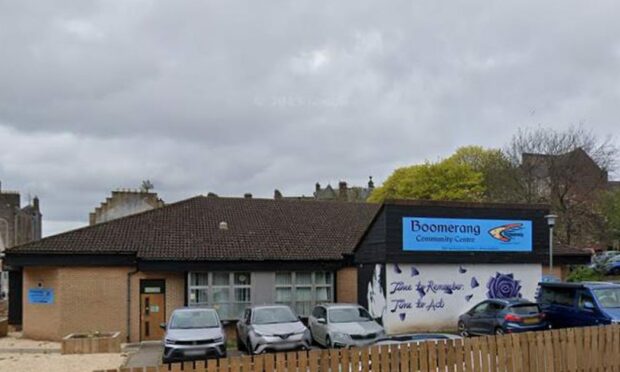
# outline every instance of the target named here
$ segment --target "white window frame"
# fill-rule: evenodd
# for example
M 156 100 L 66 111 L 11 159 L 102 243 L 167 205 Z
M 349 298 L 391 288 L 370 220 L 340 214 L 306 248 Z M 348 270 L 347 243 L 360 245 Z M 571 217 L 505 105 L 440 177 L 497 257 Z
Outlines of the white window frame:
M 295 310 L 297 310 L 297 305 L 303 303 L 309 303 L 309 314 L 299 314 L 297 315 L 308 316 L 312 310 L 312 308 L 318 304 L 328 302 L 333 302 L 334 298 L 334 273 L 330 271 L 314 271 L 310 272 L 311 276 L 311 283 L 307 284 L 297 284 L 297 274 L 302 273 L 307 274 L 307 271 L 279 271 L 273 275 L 281 274 L 291 274 L 291 284 L 278 284 L 275 278 L 275 287 L 273 297 L 275 303 L 288 305 Z M 277 301 L 277 288 L 291 288 L 291 301 L 287 302 Z M 311 292 L 310 301 L 302 301 L 298 300 L 297 293 L 297 288 L 310 288 Z M 328 284 L 321 283 L 317 283 L 316 278 L 316 274 L 320 272 L 330 276 L 330 280 Z M 317 289 L 322 289 L 327 288 L 329 292 L 328 300 L 317 300 Z
M 188 289 L 187 287 L 188 303 L 188 307 L 211 306 L 216 307 L 221 304 L 225 304 L 229 306 L 229 310 L 227 314 L 219 314 L 221 318 L 225 320 L 232 319 L 237 319 L 237 314 L 231 314 L 238 305 L 250 306 L 252 302 L 252 273 L 244 271 L 224 272 L 216 271 L 202 272 L 188 272 L 187 277 Z M 198 289 L 207 289 L 207 303 L 201 302 L 200 303 L 193 301 L 191 295 L 192 291 Z M 222 289 L 227 287 L 228 291 L 228 301 L 216 304 L 214 300 L 214 293 L 215 289 Z M 214 285 L 213 280 L 213 273 L 225 273 L 228 277 L 228 285 L 220 284 Z M 235 297 L 235 289 L 249 289 L 249 301 L 237 301 Z M 207 275 L 207 285 L 192 285 L 192 275 L 196 275 L 194 274 Z M 244 274 L 248 276 L 249 280 L 249 284 L 235 284 L 234 278 L 235 274 Z

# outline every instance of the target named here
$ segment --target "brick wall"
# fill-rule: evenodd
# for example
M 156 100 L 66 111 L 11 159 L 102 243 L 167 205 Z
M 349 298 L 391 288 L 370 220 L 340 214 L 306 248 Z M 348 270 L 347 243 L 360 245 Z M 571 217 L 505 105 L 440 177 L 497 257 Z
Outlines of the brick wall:
M 357 303 L 357 267 L 347 267 L 339 270 L 336 275 L 336 302 L 353 303 Z
M 70 333 L 96 331 L 120 331 L 123 341 L 127 336 L 127 275 L 134 268 L 124 267 L 68 267 L 64 268 L 24 268 L 23 326 L 24 336 L 28 338 L 46 340 L 58 340 Z M 140 318 L 139 299 L 139 279 L 166 279 L 166 319 L 173 309 L 184 306 L 184 277 L 182 273 L 145 273 L 139 272 L 131 277 L 131 342 L 139 342 L 139 322 Z M 54 288 L 54 304 L 28 304 L 28 288 L 36 288 L 40 282 L 42 288 Z
M 25 337 L 33 339 L 50 340 L 54 340 L 59 339 L 60 318 L 59 291 L 60 291 L 59 284 L 58 270 L 54 268 L 25 268 L 23 271 L 23 332 Z M 54 288 L 54 304 L 28 304 L 28 288 L 39 288 L 39 284 L 44 288 Z

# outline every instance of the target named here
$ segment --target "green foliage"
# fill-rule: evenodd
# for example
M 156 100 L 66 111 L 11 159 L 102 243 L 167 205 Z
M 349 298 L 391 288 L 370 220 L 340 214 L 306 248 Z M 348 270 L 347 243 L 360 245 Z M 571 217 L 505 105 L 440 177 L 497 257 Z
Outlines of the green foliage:
M 600 281 L 604 280 L 604 273 L 599 269 L 586 266 L 578 266 L 573 269 L 567 277 L 567 281 L 570 282 L 596 281 Z
M 606 231 L 610 240 L 616 241 L 620 240 L 620 190 L 616 190 L 605 193 L 601 199 L 600 210 L 604 218 Z
M 474 170 L 471 166 L 453 161 L 445 160 L 438 163 L 428 163 L 399 168 L 395 170 L 382 186 L 375 189 L 369 198 L 369 202 L 380 202 L 386 199 L 448 200 L 469 201 L 478 201 L 482 199 L 485 189 L 483 182 L 483 174 Z
M 460 148 L 451 156 L 445 161 L 451 161 L 460 164 L 466 164 L 476 171 L 482 173 L 485 189 L 484 200 L 494 202 L 513 202 L 518 200 L 519 198 L 515 191 L 519 177 L 518 170 L 509 159 L 501 150 L 495 149 L 485 149 L 480 146 L 468 146 Z

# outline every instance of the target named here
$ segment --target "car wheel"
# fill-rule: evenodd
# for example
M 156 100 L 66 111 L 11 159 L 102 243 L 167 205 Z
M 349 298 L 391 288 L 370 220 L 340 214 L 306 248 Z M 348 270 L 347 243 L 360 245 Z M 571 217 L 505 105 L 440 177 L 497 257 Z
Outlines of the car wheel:
M 495 335 L 501 336 L 505 334 L 504 330 L 501 328 L 499 327 L 495 329 Z
M 469 334 L 463 321 L 459 321 L 458 324 L 458 331 L 460 335 L 464 338 L 469 337 Z
M 327 335 L 325 341 L 325 346 L 327 349 L 331 349 L 332 347 L 332 345 L 331 340 L 329 335 Z

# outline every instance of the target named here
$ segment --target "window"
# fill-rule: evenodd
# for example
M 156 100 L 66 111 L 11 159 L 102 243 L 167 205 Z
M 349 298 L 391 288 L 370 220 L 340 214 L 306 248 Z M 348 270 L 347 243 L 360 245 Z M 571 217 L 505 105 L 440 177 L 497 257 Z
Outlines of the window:
M 332 301 L 333 297 L 332 293 L 333 283 L 333 277 L 331 272 L 276 272 L 275 302 L 279 304 L 285 304 L 294 308 L 297 314 L 306 316 L 309 315 L 314 305 L 319 303 Z
M 567 288 L 544 288 L 543 286 L 541 294 L 541 304 L 553 304 L 558 305 L 573 306 L 575 294 L 575 289 Z
M 189 301 L 189 306 L 213 306 L 218 312 L 221 319 L 236 319 L 240 317 L 246 307 L 250 306 L 251 302 L 251 274 L 247 272 L 213 272 L 209 273 L 189 273 L 188 283 Z

